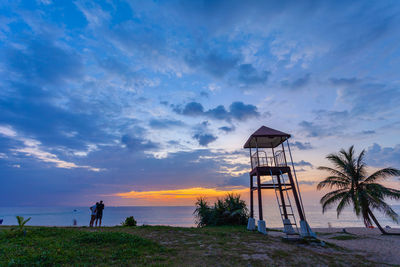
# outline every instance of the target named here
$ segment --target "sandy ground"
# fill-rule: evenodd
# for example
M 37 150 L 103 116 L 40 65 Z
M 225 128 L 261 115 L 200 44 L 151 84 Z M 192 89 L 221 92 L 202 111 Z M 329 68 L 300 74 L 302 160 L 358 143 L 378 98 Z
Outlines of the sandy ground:
M 348 233 L 353 234 L 355 239 L 343 240 L 333 239 L 338 236 L 351 236 L 351 235 L 343 233 L 343 228 L 315 228 L 314 231 L 317 232 L 319 239 L 332 243 L 345 248 L 359 252 L 367 258 L 377 262 L 382 262 L 396 265 L 400 265 L 400 235 L 394 236 L 386 235 L 382 235 L 379 229 L 355 228 L 345 228 Z M 395 229 L 388 229 L 387 232 L 393 232 L 400 233 L 400 228 Z

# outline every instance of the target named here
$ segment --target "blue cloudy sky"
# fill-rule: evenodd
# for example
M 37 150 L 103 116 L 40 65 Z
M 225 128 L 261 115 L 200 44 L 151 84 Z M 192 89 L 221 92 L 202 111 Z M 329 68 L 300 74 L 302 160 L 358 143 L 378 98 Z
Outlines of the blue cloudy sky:
M 179 198 L 187 192 L 242 190 L 248 183 L 249 160 L 242 147 L 248 136 L 262 125 L 290 133 L 301 183 L 311 195 L 315 189 L 314 182 L 323 177 L 314 167 L 329 164 L 324 158 L 326 154 L 354 144 L 357 150 L 367 149 L 367 162 L 373 167 L 391 166 L 400 168 L 400 44 L 400 3 L 396 1 L 184 1 L 14 1 L 0 1 L 0 205 L 84 205 L 100 198 L 113 205 L 133 205 L 190 204 L 194 198 Z M 166 196 L 166 203 L 159 194 Z

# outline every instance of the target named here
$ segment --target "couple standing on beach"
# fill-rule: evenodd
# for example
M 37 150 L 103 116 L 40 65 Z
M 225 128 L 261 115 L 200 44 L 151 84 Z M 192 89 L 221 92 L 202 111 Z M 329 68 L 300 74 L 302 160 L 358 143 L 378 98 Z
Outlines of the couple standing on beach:
M 93 227 L 94 221 L 95 223 L 96 228 L 99 221 L 99 227 L 101 226 L 103 213 L 104 207 L 103 201 L 99 201 L 101 202 L 98 202 L 94 205 L 90 207 L 91 213 L 90 227 Z

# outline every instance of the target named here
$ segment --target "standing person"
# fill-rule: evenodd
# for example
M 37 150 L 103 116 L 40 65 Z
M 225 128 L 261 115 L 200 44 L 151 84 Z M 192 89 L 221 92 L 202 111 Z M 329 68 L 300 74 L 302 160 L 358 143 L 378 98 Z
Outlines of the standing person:
M 102 200 L 101 200 L 99 204 L 97 205 L 96 212 L 97 210 L 96 215 L 96 226 L 97 228 L 98 219 L 99 221 L 99 227 L 101 227 L 103 212 L 103 211 L 105 207 Z
M 93 227 L 94 222 L 96 218 L 96 211 L 97 205 L 99 205 L 98 201 L 96 204 L 90 207 L 91 213 L 90 227 Z

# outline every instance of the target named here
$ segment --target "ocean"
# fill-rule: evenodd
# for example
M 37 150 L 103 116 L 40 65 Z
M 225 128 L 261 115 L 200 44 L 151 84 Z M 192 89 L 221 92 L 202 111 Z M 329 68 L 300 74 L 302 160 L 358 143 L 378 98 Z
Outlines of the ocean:
M 110 226 L 120 225 L 125 218 L 129 216 L 134 216 L 139 225 L 164 225 L 190 227 L 196 226 L 193 214 L 194 207 L 190 206 L 156 206 L 136 206 L 106 207 L 103 214 L 103 226 Z M 89 207 L 0 207 L 0 220 L 4 219 L 2 225 L 13 225 L 18 224 L 15 216 L 32 217 L 27 225 L 46 226 L 72 226 L 75 219 L 78 226 L 85 226 L 89 225 L 90 215 Z M 320 205 L 305 205 L 306 218 L 311 227 L 364 227 L 362 220 L 356 217 L 351 209 L 344 210 L 341 216 L 337 218 L 335 210 L 331 210 L 323 214 Z M 263 212 L 267 227 L 282 227 L 282 222 L 280 218 L 278 207 L 275 204 L 264 207 Z M 379 213 L 375 212 L 376 216 L 380 222 L 382 226 L 399 227 L 399 225 L 391 221 Z M 393 209 L 400 215 L 400 205 L 392 205 Z M 257 208 L 254 212 L 257 213 Z

